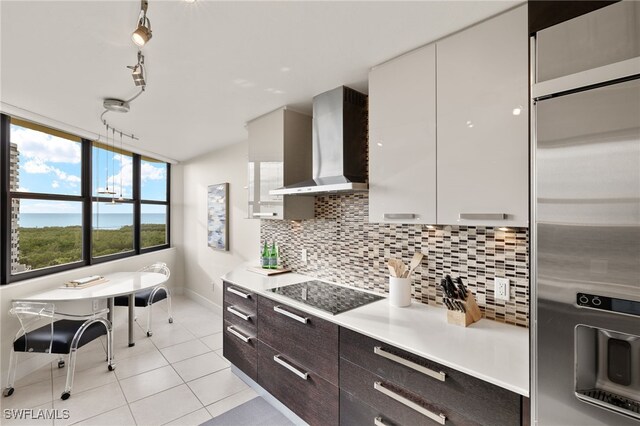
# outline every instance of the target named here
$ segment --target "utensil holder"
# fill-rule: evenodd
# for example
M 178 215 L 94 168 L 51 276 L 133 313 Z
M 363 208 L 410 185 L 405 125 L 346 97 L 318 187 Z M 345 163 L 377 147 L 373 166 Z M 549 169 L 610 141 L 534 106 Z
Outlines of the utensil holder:
M 461 302 L 465 307 L 465 312 L 447 310 L 447 323 L 466 327 L 478 321 L 482 318 L 482 314 L 472 293 L 468 290 L 466 300 Z
M 389 302 L 392 306 L 399 307 L 403 307 L 410 306 L 411 302 L 411 284 L 412 280 L 410 277 L 402 278 L 390 276 L 389 279 Z

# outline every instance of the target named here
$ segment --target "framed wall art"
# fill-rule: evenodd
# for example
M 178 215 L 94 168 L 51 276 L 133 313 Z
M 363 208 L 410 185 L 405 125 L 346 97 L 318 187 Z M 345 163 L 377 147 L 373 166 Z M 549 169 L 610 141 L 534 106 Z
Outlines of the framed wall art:
M 229 251 L 229 246 L 228 241 L 229 237 L 228 198 L 228 193 L 229 183 L 225 183 L 217 184 L 208 186 L 207 197 L 207 236 L 208 246 L 214 249 L 218 250 Z

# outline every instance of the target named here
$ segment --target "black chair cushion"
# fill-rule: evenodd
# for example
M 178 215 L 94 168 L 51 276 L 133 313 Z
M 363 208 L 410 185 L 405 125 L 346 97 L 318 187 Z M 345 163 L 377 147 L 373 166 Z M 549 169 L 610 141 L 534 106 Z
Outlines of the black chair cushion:
M 149 299 L 154 288 L 149 289 L 145 290 L 135 293 L 135 307 L 144 307 L 148 305 Z M 123 296 L 119 296 L 114 298 L 114 302 L 115 306 L 128 306 L 128 295 Z M 165 291 L 162 289 L 155 293 L 154 300 L 150 303 L 154 303 L 166 299 L 167 295 Z
M 70 351 L 72 340 L 79 328 L 84 324 L 85 320 L 59 320 L 54 322 L 53 338 L 51 334 L 51 326 L 48 324 L 32 331 L 18 338 L 14 343 L 14 350 L 18 352 L 47 352 L 47 351 L 52 340 L 52 346 L 51 353 L 64 354 L 68 354 Z M 107 333 L 105 326 L 99 322 L 94 322 L 84 332 L 79 340 L 78 347 L 79 348 L 99 337 Z

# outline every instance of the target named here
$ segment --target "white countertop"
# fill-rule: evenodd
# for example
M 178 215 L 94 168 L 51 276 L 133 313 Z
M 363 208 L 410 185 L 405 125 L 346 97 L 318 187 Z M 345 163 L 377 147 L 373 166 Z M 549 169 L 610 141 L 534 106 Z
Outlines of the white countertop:
M 267 277 L 247 270 L 244 265 L 224 275 L 222 279 L 266 297 L 282 302 L 321 318 L 416 354 L 428 359 L 524 396 L 529 397 L 529 329 L 484 319 L 466 328 L 446 323 L 446 309 L 415 302 L 410 307 L 402 308 L 390 306 L 386 298 L 340 314 L 334 315 L 266 290 L 273 288 L 301 282 L 316 278 L 293 273 L 288 273 Z

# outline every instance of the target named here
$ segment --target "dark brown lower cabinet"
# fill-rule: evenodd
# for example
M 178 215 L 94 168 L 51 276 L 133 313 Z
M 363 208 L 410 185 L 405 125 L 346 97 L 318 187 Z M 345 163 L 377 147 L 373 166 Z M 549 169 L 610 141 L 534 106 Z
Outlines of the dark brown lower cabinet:
M 427 400 L 419 395 L 386 380 L 341 358 L 341 369 L 340 374 L 341 390 L 350 394 L 372 407 L 377 415 L 394 423 L 407 426 L 414 425 L 434 425 L 438 424 L 455 425 L 480 425 L 480 423 L 468 418 L 459 412 L 463 410 L 463 406 L 458 410 Z M 371 424 L 375 421 L 370 419 Z
M 339 424 L 339 393 L 338 388 L 311 371 L 306 370 L 284 355 L 258 340 L 258 384 L 304 420 L 311 425 L 320 425 L 327 426 Z M 273 357 L 278 357 L 279 362 Z
M 385 414 L 363 402 L 354 396 L 342 390 L 340 392 L 340 426 L 347 426 L 373 425 L 378 426 L 401 426 L 388 418 Z
M 223 356 L 233 364 L 254 380 L 257 380 L 257 339 L 254 334 L 252 337 L 247 331 L 227 321 L 224 321 L 223 344 Z

